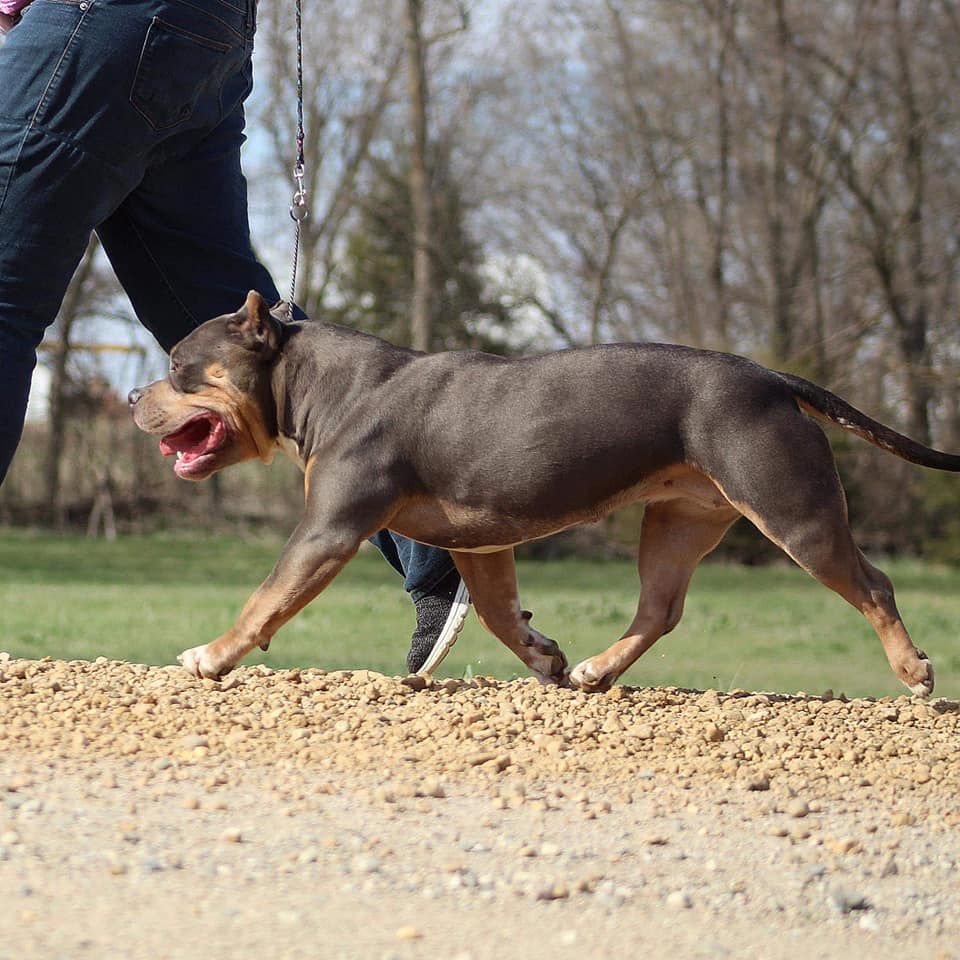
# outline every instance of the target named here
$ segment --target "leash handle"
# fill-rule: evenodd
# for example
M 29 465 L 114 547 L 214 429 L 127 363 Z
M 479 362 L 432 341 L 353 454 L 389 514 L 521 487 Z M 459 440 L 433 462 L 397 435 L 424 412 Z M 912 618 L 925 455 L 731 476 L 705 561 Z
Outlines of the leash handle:
M 288 302 L 288 321 L 293 322 L 293 308 L 296 291 L 296 283 L 302 223 L 308 216 L 307 190 L 304 184 L 305 165 L 304 150 L 305 136 L 303 118 L 303 68 L 302 45 L 302 0 L 296 0 L 296 76 L 297 110 L 296 158 L 293 174 L 296 187 L 289 210 L 289 215 L 295 224 L 294 245 L 291 274 L 290 296 Z

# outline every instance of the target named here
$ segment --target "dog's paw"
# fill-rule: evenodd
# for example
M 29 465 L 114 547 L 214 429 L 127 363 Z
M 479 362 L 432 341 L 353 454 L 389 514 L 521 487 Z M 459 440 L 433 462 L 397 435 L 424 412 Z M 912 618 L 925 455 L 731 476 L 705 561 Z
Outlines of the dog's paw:
M 932 662 L 922 651 L 918 651 L 918 662 L 915 668 L 911 672 L 911 677 L 905 683 L 914 695 L 926 698 L 932 694 L 935 682 L 934 669 Z
M 525 645 L 527 651 L 524 659 L 531 670 L 543 684 L 556 685 L 566 685 L 568 678 L 567 668 L 568 664 L 565 656 L 557 643 L 530 627 Z
M 571 672 L 569 678 L 571 686 L 585 692 L 603 692 L 609 690 L 614 684 L 616 677 L 600 673 L 592 661 L 588 659 L 578 664 Z
M 177 658 L 187 672 L 196 678 L 217 679 L 230 668 L 223 667 L 213 662 L 209 652 L 209 645 L 196 646 L 181 653 Z

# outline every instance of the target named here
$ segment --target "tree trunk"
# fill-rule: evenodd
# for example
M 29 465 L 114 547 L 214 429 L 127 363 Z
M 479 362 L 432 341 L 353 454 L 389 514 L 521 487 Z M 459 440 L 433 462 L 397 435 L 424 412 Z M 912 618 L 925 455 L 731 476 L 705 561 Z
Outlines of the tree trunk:
M 792 313 L 792 292 L 787 285 L 788 259 L 786 233 L 787 203 L 787 153 L 790 119 L 790 81 L 788 57 L 789 30 L 787 25 L 783 0 L 776 0 L 776 13 L 777 51 L 779 56 L 778 105 L 777 125 L 773 145 L 772 198 L 771 203 L 770 238 L 771 275 L 774 287 L 772 352 L 775 363 L 784 363 L 790 358 L 793 348 Z
M 406 0 L 407 28 L 407 82 L 412 140 L 410 171 L 410 188 L 413 224 L 414 253 L 413 264 L 413 289 L 411 309 L 411 344 L 415 350 L 430 350 L 435 293 L 435 272 L 433 259 L 435 244 L 432 203 L 427 160 L 428 130 L 428 94 L 426 64 L 426 47 L 422 31 L 422 0 Z
M 93 271 L 98 242 L 94 234 L 91 239 L 84 255 L 69 285 L 58 315 L 60 337 L 54 348 L 49 398 L 47 450 L 44 465 L 44 512 L 49 521 L 58 526 L 63 526 L 63 507 L 61 495 L 61 469 L 63 457 L 67 414 L 65 396 L 67 385 L 67 370 L 71 354 L 71 333 L 83 303 L 87 283 Z

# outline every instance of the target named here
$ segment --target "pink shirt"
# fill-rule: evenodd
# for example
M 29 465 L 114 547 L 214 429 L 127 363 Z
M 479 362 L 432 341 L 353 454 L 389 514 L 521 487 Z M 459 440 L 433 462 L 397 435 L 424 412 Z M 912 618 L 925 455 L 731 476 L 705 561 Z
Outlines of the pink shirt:
M 0 0 L 0 12 L 10 15 L 15 14 L 24 8 L 32 0 Z

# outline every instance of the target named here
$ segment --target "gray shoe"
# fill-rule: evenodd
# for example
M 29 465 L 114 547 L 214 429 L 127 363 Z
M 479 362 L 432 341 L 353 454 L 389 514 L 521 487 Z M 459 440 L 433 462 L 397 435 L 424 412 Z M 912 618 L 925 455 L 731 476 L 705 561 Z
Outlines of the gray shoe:
M 439 587 L 438 591 L 415 601 L 417 625 L 411 639 L 411 645 L 406 660 L 408 671 L 412 674 L 429 675 L 433 673 L 453 646 L 466 618 L 470 602 L 467 588 L 457 574 L 453 573 Z

